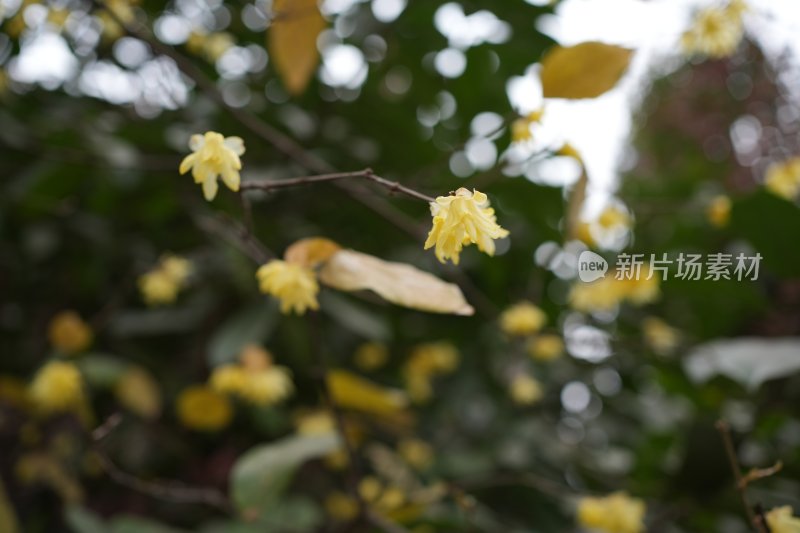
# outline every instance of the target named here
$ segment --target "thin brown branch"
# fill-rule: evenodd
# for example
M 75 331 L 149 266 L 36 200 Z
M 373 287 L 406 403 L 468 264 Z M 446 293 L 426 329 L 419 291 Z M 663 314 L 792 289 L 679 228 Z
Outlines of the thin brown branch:
M 759 533 L 768 533 L 761 519 L 757 519 L 747 493 L 747 484 L 744 480 L 741 469 L 732 440 L 730 426 L 726 420 L 721 419 L 716 422 L 716 427 L 722 438 L 726 454 L 732 471 L 734 475 L 736 488 L 739 493 L 741 501 L 745 509 L 745 513 L 749 522 L 755 529 Z
M 233 220 L 226 220 L 223 222 L 217 218 L 208 216 L 198 216 L 194 219 L 196 225 L 205 232 L 219 237 L 235 246 L 246 255 L 259 265 L 263 264 L 270 260 L 274 255 L 244 226 Z
M 103 471 L 115 482 L 130 489 L 160 500 L 174 503 L 197 504 L 209 505 L 227 513 L 232 509 L 227 498 L 221 491 L 211 488 L 195 487 L 171 480 L 148 481 L 140 478 L 119 468 L 102 448 L 102 441 L 107 437 L 118 427 L 122 420 L 122 415 L 116 412 L 91 433 L 93 444 L 93 449 Z
M 411 197 L 417 199 L 430 203 L 436 200 L 432 197 L 424 194 L 403 185 L 397 182 L 388 180 L 373 173 L 372 169 L 367 168 L 363 170 L 350 172 L 331 173 L 299 177 L 290 179 L 257 181 L 245 182 L 241 184 L 241 190 L 255 189 L 267 191 L 324 182 L 330 182 L 347 179 L 358 178 L 365 179 L 378 184 L 387 189 L 393 193 L 399 192 Z
M 783 467 L 782 461 L 779 461 L 770 467 L 758 469 L 756 468 L 751 469 L 741 480 L 743 488 L 747 487 L 750 483 L 768 477 L 772 476 L 781 471 Z

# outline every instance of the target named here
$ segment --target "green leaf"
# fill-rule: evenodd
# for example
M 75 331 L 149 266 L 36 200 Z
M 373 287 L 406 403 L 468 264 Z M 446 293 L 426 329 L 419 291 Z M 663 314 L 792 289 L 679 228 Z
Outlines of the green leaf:
M 84 507 L 77 505 L 71 505 L 66 508 L 64 517 L 70 529 L 74 533 L 108 533 L 108 527 L 99 516 Z
M 230 483 L 233 501 L 240 510 L 245 511 L 256 509 L 263 511 L 271 504 L 276 502 L 289 482 L 296 469 L 306 461 L 325 455 L 339 448 L 340 442 L 338 435 L 331 433 L 322 435 L 293 435 L 274 442 L 253 448 L 241 456 L 232 469 Z
M 375 312 L 358 305 L 346 298 L 328 291 L 320 294 L 320 308 L 322 312 L 348 330 L 364 338 L 385 342 L 390 340 L 392 336 L 391 328 L 381 316 Z
M 128 368 L 129 364 L 108 354 L 94 353 L 90 353 L 80 358 L 77 362 L 77 364 L 83 376 L 90 386 L 98 388 L 108 388 L 114 386 Z
M 544 96 L 548 98 L 560 98 L 575 99 L 594 98 L 614 88 L 627 69 L 633 53 L 630 49 L 598 42 L 585 42 L 571 47 L 554 47 L 546 53 L 542 61 L 541 78 Z
M 209 343 L 208 352 L 208 358 L 210 366 L 218 366 L 233 361 L 245 345 L 254 343 L 259 344 L 265 341 L 277 323 L 277 305 L 274 300 L 265 298 L 239 312 L 222 324 L 217 330 Z

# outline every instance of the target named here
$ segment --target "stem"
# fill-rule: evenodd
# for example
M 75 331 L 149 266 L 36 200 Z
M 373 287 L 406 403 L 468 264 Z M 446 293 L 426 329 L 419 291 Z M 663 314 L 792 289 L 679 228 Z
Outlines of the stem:
M 762 521 L 757 519 L 747 493 L 747 484 L 743 478 L 740 465 L 736 454 L 731 435 L 730 426 L 726 420 L 721 419 L 716 422 L 716 429 L 720 432 L 727 457 L 734 475 L 736 488 L 739 493 L 748 520 L 759 533 L 768 533 L 764 528 Z
M 417 199 L 430 203 L 435 201 L 434 198 L 407 187 L 397 182 L 391 181 L 374 174 L 372 170 L 368 168 L 360 171 L 334 173 L 306 176 L 281 180 L 272 180 L 245 182 L 241 184 L 241 190 L 255 189 L 267 191 L 278 189 L 324 182 L 331 182 L 345 179 L 356 178 L 363 178 L 378 184 L 386 188 L 393 193 L 400 192 L 413 198 Z

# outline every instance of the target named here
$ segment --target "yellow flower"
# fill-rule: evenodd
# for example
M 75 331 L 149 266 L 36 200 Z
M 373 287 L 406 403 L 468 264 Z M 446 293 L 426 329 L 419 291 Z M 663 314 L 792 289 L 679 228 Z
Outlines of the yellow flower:
M 541 384 L 537 379 L 521 374 L 514 377 L 511 382 L 509 391 L 512 398 L 515 402 L 521 405 L 531 405 L 540 401 L 544 394 Z
M 204 42 L 203 50 L 207 58 L 211 62 L 216 62 L 228 50 L 234 45 L 234 38 L 230 33 L 224 32 L 216 32 L 207 36 Z
M 793 510 L 791 506 L 783 506 L 771 509 L 766 515 L 766 521 L 771 533 L 800 533 L 800 518 L 793 517 Z
M 161 393 L 159 389 L 158 384 L 151 374 L 142 368 L 138 367 L 132 367 L 126 371 L 114 387 L 115 394 L 120 403 L 131 411 L 145 419 L 157 419 L 161 413 L 162 407 Z
M 731 208 L 731 202 L 730 198 L 724 195 L 719 195 L 712 199 L 708 205 L 706 211 L 706 215 L 709 222 L 714 226 L 720 228 L 725 226 L 729 223 Z
M 271 353 L 263 347 L 256 344 L 247 344 L 242 349 L 239 355 L 239 361 L 242 366 L 249 371 L 254 372 L 258 372 L 267 368 L 273 364 L 273 358 Z
M 621 286 L 624 298 L 629 302 L 635 305 L 639 306 L 656 301 L 660 296 L 660 279 L 656 272 L 649 280 L 647 277 L 650 271 L 650 266 L 646 264 L 642 266 L 640 277 L 634 279 L 617 281 Z
M 229 401 L 226 396 L 204 385 L 193 385 L 183 390 L 178 397 L 176 409 L 179 420 L 186 428 L 202 431 L 216 431 L 224 428 L 231 422 L 233 411 Z
M 439 261 L 445 263 L 448 258 L 455 264 L 459 264 L 459 255 L 464 246 L 473 243 L 482 251 L 491 256 L 495 250 L 494 240 L 505 237 L 510 233 L 497 224 L 494 210 L 490 208 L 487 196 L 483 193 L 476 190 L 470 191 L 464 188 L 459 188 L 454 195 L 437 197 L 430 205 L 433 218 L 433 226 L 424 245 L 424 250 L 435 246 L 435 254 Z
M 50 323 L 48 329 L 48 336 L 51 343 L 55 349 L 65 354 L 72 355 L 84 351 L 91 343 L 93 338 L 93 334 L 89 325 L 74 311 L 63 311 L 54 316 Z
M 241 396 L 246 400 L 258 406 L 266 406 L 273 405 L 282 401 L 292 394 L 294 390 L 294 386 L 292 381 L 290 372 L 286 367 L 278 366 L 272 366 L 262 371 L 249 375 L 245 387 L 241 392 Z
M 210 130 L 203 135 L 196 134 L 191 136 L 189 146 L 193 152 L 184 158 L 179 169 L 180 173 L 184 174 L 191 170 L 195 183 L 202 185 L 205 198 L 209 201 L 213 200 L 217 193 L 218 187 L 217 180 L 220 175 L 227 187 L 233 191 L 239 191 L 241 162 L 240 157 L 245 151 L 243 140 L 239 137 L 226 137 Z
M 608 311 L 612 310 L 620 304 L 625 295 L 622 284 L 613 278 L 612 274 L 608 274 L 604 277 L 588 283 L 578 283 L 573 286 L 569 295 L 570 306 L 579 311 L 587 312 Z
M 452 372 L 457 367 L 460 357 L 457 348 L 450 343 L 442 341 L 417 345 L 412 351 L 404 366 L 403 371 L 406 381 L 406 388 L 412 400 L 418 403 L 422 403 L 430 399 L 432 395 L 432 380 L 435 376 Z
M 654 317 L 647 317 L 642 322 L 642 328 L 645 341 L 655 352 L 666 355 L 675 350 L 679 344 L 680 336 L 678 330 L 670 326 L 661 319 Z
M 500 326 L 505 334 L 515 336 L 523 336 L 535 333 L 543 327 L 547 320 L 547 316 L 540 308 L 529 302 L 521 302 L 503 311 L 500 317 Z
M 299 315 L 304 314 L 308 308 L 315 310 L 319 308 L 316 296 L 319 291 L 319 286 L 313 271 L 307 268 L 280 260 L 272 260 L 259 268 L 256 274 L 261 292 L 278 298 L 281 302 L 281 312 L 287 314 L 292 311 Z
M 733 5 L 723 8 L 714 7 L 703 9 L 697 12 L 692 23 L 692 27 L 683 34 L 681 41 L 684 51 L 688 54 L 704 55 L 713 58 L 722 58 L 727 57 L 734 53 L 743 37 L 744 32 L 741 18 L 742 12 L 740 8 L 741 2 L 734 2 Z
M 370 342 L 362 344 L 358 347 L 354 355 L 354 361 L 357 367 L 364 371 L 369 371 L 379 369 L 385 365 L 389 358 L 389 353 L 388 349 L 384 344 L 376 342 Z
M 80 410 L 85 405 L 85 399 L 83 383 L 79 370 L 73 363 L 54 361 L 47 364 L 38 370 L 29 387 L 29 396 L 34 405 L 44 413 L 74 411 Z
M 299 434 L 310 435 L 315 435 L 331 433 L 336 431 L 336 425 L 335 420 L 331 413 L 325 410 L 319 410 L 301 415 L 296 421 L 296 429 Z
M 796 157 L 782 162 L 773 163 L 768 169 L 766 174 L 765 183 L 766 189 L 770 192 L 776 195 L 791 201 L 797 196 L 800 191 L 800 157 Z
M 578 521 L 583 527 L 592 528 L 607 533 L 639 533 L 644 531 L 644 518 L 646 510 L 645 504 L 642 500 L 628 496 L 626 492 L 617 492 L 601 498 L 589 497 L 582 498 L 578 505 Z
M 352 497 L 338 491 L 331 493 L 325 498 L 324 505 L 326 511 L 329 516 L 335 520 L 343 522 L 352 520 L 358 515 L 358 502 Z
M 604 209 L 598 217 L 597 222 L 604 229 L 610 229 L 619 227 L 628 228 L 630 227 L 631 221 L 629 214 L 617 206 L 609 206 Z
M 558 358 L 562 356 L 565 348 L 563 340 L 558 335 L 552 334 L 543 334 L 532 339 L 528 342 L 527 349 L 529 355 L 533 358 L 540 361 L 550 361 Z
M 242 394 L 246 388 L 249 376 L 245 368 L 236 364 L 226 364 L 218 367 L 213 370 L 209 379 L 209 385 L 215 390 L 221 393 L 232 394 Z
M 139 277 L 138 282 L 139 289 L 143 299 L 148 306 L 155 306 L 174 303 L 181 288 L 185 286 L 191 272 L 191 263 L 186 259 L 172 255 L 165 255 L 161 259 L 157 267 Z
M 427 443 L 419 439 L 407 439 L 398 443 L 398 451 L 400 455 L 409 465 L 418 470 L 425 470 L 432 464 L 434 456 L 433 448 Z

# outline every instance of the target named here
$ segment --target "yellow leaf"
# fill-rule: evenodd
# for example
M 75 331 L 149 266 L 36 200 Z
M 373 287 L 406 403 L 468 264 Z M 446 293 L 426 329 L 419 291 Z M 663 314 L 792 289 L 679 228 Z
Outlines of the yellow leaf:
M 464 315 L 472 315 L 475 311 L 466 301 L 460 289 L 454 284 L 445 282 L 434 276 L 407 264 L 384 261 L 376 257 L 351 250 L 341 250 L 331 257 L 318 273 L 321 282 L 333 288 L 344 291 L 371 290 L 390 302 L 406 307 L 431 312 Z
M 596 42 L 585 42 L 571 47 L 556 46 L 547 52 L 542 61 L 541 78 L 544 97 L 573 99 L 594 98 L 612 89 L 627 70 L 633 51 L 622 47 Z
M 342 248 L 332 240 L 320 237 L 312 237 L 299 240 L 288 247 L 284 253 L 284 258 L 286 262 L 312 269 L 327 261 L 337 252 Z
M 344 409 L 351 409 L 381 416 L 394 414 L 404 409 L 408 404 L 408 399 L 404 392 L 396 389 L 385 388 L 352 373 L 342 370 L 331 370 L 327 376 L 327 383 L 333 402 Z
M 298 95 L 304 92 L 319 61 L 319 55 L 316 43 L 318 36 L 327 24 L 321 14 L 316 0 L 273 0 L 274 19 L 268 33 L 268 48 L 271 59 L 288 92 L 293 95 Z

